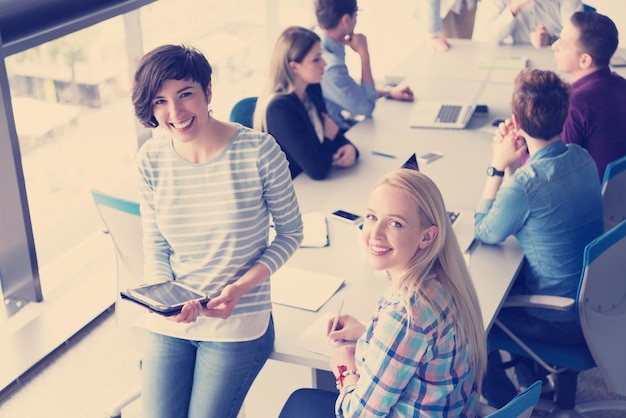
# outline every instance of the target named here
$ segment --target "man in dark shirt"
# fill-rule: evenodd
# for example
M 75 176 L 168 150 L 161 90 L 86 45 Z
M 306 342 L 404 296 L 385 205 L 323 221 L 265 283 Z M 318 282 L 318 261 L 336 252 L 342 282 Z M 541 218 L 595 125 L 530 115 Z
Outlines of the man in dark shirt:
M 572 76 L 572 90 L 569 113 L 561 134 L 562 140 L 567 143 L 575 143 L 585 148 L 596 162 L 601 182 L 607 164 L 626 155 L 626 79 L 612 72 L 609 67 L 610 60 L 618 46 L 618 31 L 613 21 L 606 16 L 593 12 L 576 12 L 565 25 L 558 40 L 552 45 L 558 70 Z

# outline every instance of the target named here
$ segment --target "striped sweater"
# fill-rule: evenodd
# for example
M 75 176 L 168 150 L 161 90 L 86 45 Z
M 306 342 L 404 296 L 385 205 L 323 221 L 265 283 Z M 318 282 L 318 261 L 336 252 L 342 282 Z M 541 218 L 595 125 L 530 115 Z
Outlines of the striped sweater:
M 168 279 L 179 280 L 210 295 L 218 295 L 226 285 L 234 282 L 256 262 L 263 263 L 272 274 L 285 263 L 298 247 L 303 237 L 302 222 L 285 155 L 271 136 L 240 126 L 228 146 L 215 159 L 202 163 L 191 163 L 176 155 L 170 137 L 150 139 L 139 149 L 137 156 L 142 219 L 144 238 L 145 278 L 147 282 Z M 265 331 L 271 308 L 269 277 L 240 298 L 231 317 L 226 320 L 202 317 L 192 324 L 178 324 L 158 318 L 151 318 L 150 328 L 157 332 L 181 338 L 208 341 L 235 341 L 255 338 Z M 268 246 L 270 214 L 275 225 L 276 237 Z M 250 317 L 256 317 L 258 321 L 250 321 Z

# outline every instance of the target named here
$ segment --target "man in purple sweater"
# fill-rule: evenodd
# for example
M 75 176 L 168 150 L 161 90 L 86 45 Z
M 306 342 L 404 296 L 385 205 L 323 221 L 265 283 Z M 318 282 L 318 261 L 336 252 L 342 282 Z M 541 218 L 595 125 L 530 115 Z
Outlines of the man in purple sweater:
M 606 16 L 593 12 L 576 12 L 565 25 L 558 40 L 552 45 L 558 70 L 572 76 L 572 91 L 569 112 L 560 138 L 567 143 L 577 143 L 588 151 L 597 164 L 601 182 L 607 164 L 626 154 L 626 80 L 609 69 L 609 62 L 618 45 L 618 31 L 613 21 Z

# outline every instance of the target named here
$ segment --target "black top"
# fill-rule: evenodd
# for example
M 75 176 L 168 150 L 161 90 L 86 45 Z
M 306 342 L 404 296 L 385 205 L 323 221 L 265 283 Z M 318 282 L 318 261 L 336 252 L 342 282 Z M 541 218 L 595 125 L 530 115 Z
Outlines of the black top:
M 334 139 L 324 138 L 324 142 L 320 142 L 306 108 L 295 93 L 274 97 L 268 106 L 266 114 L 268 131 L 275 139 L 285 153 L 288 160 L 292 178 L 294 178 L 303 171 L 313 179 L 318 180 L 324 179 L 328 174 L 332 166 L 333 156 L 339 148 L 350 143 L 340 130 Z M 320 84 L 311 84 L 305 89 L 309 99 L 314 105 L 321 120 L 326 110 Z

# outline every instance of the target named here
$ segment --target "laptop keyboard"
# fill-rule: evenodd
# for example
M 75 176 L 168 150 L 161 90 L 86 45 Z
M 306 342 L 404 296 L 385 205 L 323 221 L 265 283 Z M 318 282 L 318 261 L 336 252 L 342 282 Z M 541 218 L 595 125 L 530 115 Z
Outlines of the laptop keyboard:
M 442 105 L 438 114 L 436 118 L 436 121 L 444 123 L 456 123 L 462 108 L 462 106 L 454 105 Z
M 459 212 L 451 212 L 449 211 L 447 212 L 450 220 L 451 224 L 455 224 L 454 223 L 460 214 Z

